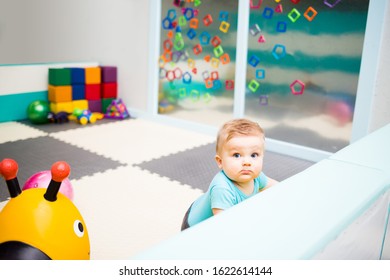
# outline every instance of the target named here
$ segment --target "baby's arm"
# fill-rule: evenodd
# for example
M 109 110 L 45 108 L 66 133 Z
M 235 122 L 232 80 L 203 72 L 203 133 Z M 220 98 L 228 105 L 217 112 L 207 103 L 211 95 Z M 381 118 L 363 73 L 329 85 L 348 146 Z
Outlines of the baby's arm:
M 212 208 L 213 215 L 214 215 L 218 214 L 224 211 L 223 209 L 216 208 Z
M 263 188 L 260 190 L 260 192 L 265 190 L 273 186 L 279 182 L 269 177 L 267 177 L 267 185 Z
M 218 185 L 214 185 L 210 191 L 211 208 L 213 215 L 220 213 L 236 204 L 235 202 L 234 193 L 224 184 L 220 184 Z

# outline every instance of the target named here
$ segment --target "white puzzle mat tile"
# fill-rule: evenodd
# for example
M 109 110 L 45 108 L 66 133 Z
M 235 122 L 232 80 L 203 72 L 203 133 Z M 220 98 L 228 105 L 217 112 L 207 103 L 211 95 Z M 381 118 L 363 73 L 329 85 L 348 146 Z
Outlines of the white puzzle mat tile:
M 47 133 L 29 126 L 16 122 L 3 122 L 5 123 L 0 123 L 0 144 L 3 143 L 10 142 L 32 138 L 34 138 L 47 135 Z
M 136 254 L 180 232 L 181 223 L 185 213 L 190 205 L 202 192 L 163 177 L 142 170 L 136 167 L 127 166 L 85 177 L 71 181 L 74 189 L 74 202 L 83 216 L 87 226 L 91 243 L 91 259 L 129 259 Z
M 83 129 L 79 129 L 49 134 L 53 137 L 106 157 L 128 164 L 133 164 L 156 158 L 188 149 L 214 141 L 214 137 L 207 135 L 145 120 L 135 119 L 129 119 L 118 122 L 96 126 L 86 127 Z

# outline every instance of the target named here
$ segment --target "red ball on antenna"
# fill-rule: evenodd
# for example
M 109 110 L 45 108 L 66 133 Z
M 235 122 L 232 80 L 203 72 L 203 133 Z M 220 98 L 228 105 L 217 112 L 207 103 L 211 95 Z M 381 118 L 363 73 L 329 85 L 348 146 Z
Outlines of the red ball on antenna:
M 70 167 L 66 162 L 62 161 L 57 161 L 59 162 L 54 163 L 51 168 L 52 180 L 56 181 L 57 182 L 61 182 L 69 176 L 70 172 Z
M 12 159 L 5 158 L 4 160 L 0 162 L 0 173 L 5 179 L 6 180 L 10 180 L 16 178 L 18 170 L 18 165 L 16 161 Z

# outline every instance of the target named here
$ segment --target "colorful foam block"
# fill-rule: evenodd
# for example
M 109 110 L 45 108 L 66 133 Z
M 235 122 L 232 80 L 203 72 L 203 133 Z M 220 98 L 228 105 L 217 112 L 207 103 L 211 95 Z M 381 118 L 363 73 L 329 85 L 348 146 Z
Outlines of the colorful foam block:
M 71 73 L 69 68 L 49 68 L 48 78 L 49 82 L 49 84 L 56 86 L 63 85 L 70 85 L 71 83 Z
M 79 84 L 84 84 L 85 82 L 85 69 L 83 68 L 70 68 L 71 78 L 71 83 L 72 85 Z
M 101 66 L 101 83 L 110 83 L 117 82 L 117 67 L 113 66 Z M 172 43 L 172 46 L 170 47 L 172 50 L 173 45 Z
M 86 84 L 85 87 L 85 99 L 90 100 L 97 100 L 101 98 L 101 89 L 100 84 Z
M 85 84 L 89 84 L 87 85 L 94 84 L 100 84 L 101 82 L 101 68 L 99 67 L 89 67 L 85 68 Z
M 55 102 L 50 103 L 50 110 L 55 113 L 60 113 L 58 112 L 64 111 L 70 114 L 73 113 L 73 102 L 71 101 L 69 102 L 63 102 L 53 103 Z
M 85 99 L 85 85 L 76 84 L 71 86 L 72 88 L 72 100 L 80 100 Z
M 117 98 L 117 83 L 105 83 L 101 84 L 101 97 L 104 98 Z
M 115 98 L 102 98 L 101 101 L 101 106 L 102 106 L 101 108 L 102 112 L 106 112 L 108 107 L 110 106 L 112 102 Z
M 100 112 L 101 114 L 102 110 L 101 112 L 102 107 L 102 103 L 101 99 L 97 100 L 88 100 L 88 107 L 91 112 Z
M 76 100 L 72 101 L 72 104 L 73 110 L 77 108 L 78 109 L 85 110 L 89 109 L 88 106 L 88 100 L 84 100 L 86 99 L 82 100 Z
M 50 102 L 67 102 L 72 101 L 72 88 L 70 85 L 62 86 L 57 86 L 49 85 L 48 88 L 48 98 Z

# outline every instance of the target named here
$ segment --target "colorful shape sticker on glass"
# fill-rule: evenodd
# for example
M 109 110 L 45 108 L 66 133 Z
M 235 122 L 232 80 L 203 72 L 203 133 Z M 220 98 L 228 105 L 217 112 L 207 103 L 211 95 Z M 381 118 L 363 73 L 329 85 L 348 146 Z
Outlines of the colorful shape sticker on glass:
M 232 80 L 226 80 L 225 82 L 225 86 L 226 90 L 233 90 L 234 88 L 234 81 Z
M 287 23 L 284 21 L 279 21 L 277 24 L 276 30 L 279 32 L 286 32 L 287 28 Z
M 193 89 L 192 91 L 191 89 L 190 96 L 191 100 L 194 102 L 199 101 L 200 97 L 200 92 L 197 90 Z
M 256 78 L 259 79 L 264 79 L 265 77 L 265 70 L 263 69 L 257 69 L 256 72 Z
M 196 32 L 193 28 L 190 28 L 187 33 L 187 36 L 192 40 L 195 36 L 196 38 L 197 33 Z
M 212 71 L 211 73 L 211 77 L 209 77 L 213 80 L 218 80 L 219 78 L 219 76 L 218 71 Z
M 218 59 L 224 52 L 224 51 L 221 45 L 218 46 L 213 49 L 214 54 Z
M 211 66 L 214 68 L 218 68 L 219 67 L 219 63 L 221 61 L 217 58 L 214 58 L 214 56 L 211 60 Z
M 260 95 L 259 98 L 259 104 L 263 106 L 269 105 L 268 104 L 268 95 Z
M 261 30 L 258 24 L 254 24 L 250 26 L 249 31 L 252 36 L 255 36 L 261 32 Z
M 342 1 L 340 0 L 331 1 L 327 0 L 324 0 L 324 4 L 331 8 L 333 8 L 340 2 Z M 332 2 L 334 3 L 331 3 Z
M 211 41 L 212 45 L 215 47 L 216 47 L 221 44 L 221 40 L 218 36 L 214 36 Z
M 187 94 L 186 92 L 186 88 L 180 88 L 179 91 L 179 97 L 181 98 L 185 98 Z
M 256 55 L 252 55 L 249 60 L 248 62 L 251 66 L 256 67 L 260 61 L 260 57 L 259 59 Z
M 216 90 L 220 89 L 222 86 L 222 84 L 220 80 L 213 80 L 213 89 Z
M 295 8 L 294 8 L 289 12 L 288 17 L 291 21 L 291 22 L 295 23 L 300 17 L 301 15 L 299 11 Z
M 230 63 L 230 57 L 228 53 L 225 53 L 219 58 L 222 64 L 226 64 Z
M 311 22 L 316 16 L 318 12 L 312 7 L 310 7 L 312 6 L 308 7 L 304 14 L 304 16 L 307 20 Z
M 260 83 L 255 80 L 251 80 L 248 86 L 248 87 L 252 92 L 256 92 L 260 85 Z
M 286 55 L 286 50 L 285 46 L 280 44 L 276 44 L 273 49 L 272 52 L 273 56 L 278 60 L 282 58 Z
M 227 33 L 229 29 L 230 25 L 228 22 L 222 21 L 219 28 L 220 30 L 221 31 L 225 33 Z
M 250 8 L 253 9 L 259 9 L 263 1 L 264 0 L 255 0 L 257 1 L 253 0 L 250 0 Z
M 208 90 L 209 89 L 213 87 L 213 81 L 209 78 L 207 79 L 205 79 L 205 86 Z
M 200 55 L 198 54 L 202 53 L 202 46 L 199 44 L 198 44 L 193 47 L 193 51 L 195 55 Z
M 192 77 L 190 73 L 189 72 L 185 72 L 182 77 L 183 83 L 188 84 L 190 84 L 192 80 Z
M 269 8 L 270 7 L 265 7 L 263 12 L 262 16 L 267 19 L 271 19 L 273 15 L 273 11 L 274 13 L 273 9 Z
M 205 103 L 209 103 L 210 102 L 212 98 L 210 94 L 211 93 L 206 92 L 203 96 L 202 94 L 202 98 Z
M 283 8 L 282 4 L 278 4 L 275 8 L 275 12 L 278 13 L 282 13 L 283 12 Z
M 292 83 L 290 84 L 290 88 L 293 95 L 302 95 L 304 91 L 305 87 L 305 84 L 301 81 L 297 79 Z
M 205 26 L 208 26 L 212 24 L 213 20 L 211 15 L 210 14 L 206 15 L 203 19 L 203 22 Z
M 210 40 L 211 40 L 211 36 L 210 35 L 207 31 L 203 31 L 199 36 L 200 43 L 203 45 L 205 45 L 209 44 Z
M 186 20 L 185 16 L 180 16 L 179 19 L 179 26 L 181 27 L 185 27 L 187 24 L 187 18 Z
M 194 10 L 191 8 L 185 8 L 184 11 L 184 13 L 183 13 L 187 21 L 188 20 L 189 20 L 193 18 L 194 16 Z
M 222 21 L 228 21 L 229 16 L 229 12 L 225 11 L 220 11 L 219 16 L 219 20 Z
M 199 24 L 199 20 L 196 18 L 192 18 L 189 22 L 189 27 L 195 29 L 197 29 Z
M 260 43 L 265 43 L 266 41 L 265 37 L 262 35 L 260 35 L 258 41 Z

